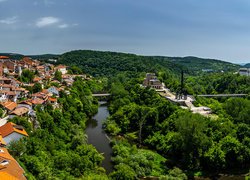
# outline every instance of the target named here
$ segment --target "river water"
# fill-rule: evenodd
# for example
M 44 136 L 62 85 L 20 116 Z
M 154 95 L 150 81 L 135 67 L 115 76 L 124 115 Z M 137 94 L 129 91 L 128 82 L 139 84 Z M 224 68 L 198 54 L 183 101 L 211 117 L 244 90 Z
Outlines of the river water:
M 107 173 L 109 173 L 113 170 L 113 166 L 111 162 L 112 149 L 109 143 L 109 140 L 107 136 L 102 128 L 102 123 L 109 115 L 109 114 L 106 103 L 104 102 L 99 102 L 100 105 L 98 109 L 98 113 L 90 120 L 87 123 L 86 133 L 88 136 L 88 143 L 93 145 L 99 151 L 97 152 L 103 153 L 103 154 L 105 158 L 102 163 L 102 167 L 104 167 L 105 168 Z

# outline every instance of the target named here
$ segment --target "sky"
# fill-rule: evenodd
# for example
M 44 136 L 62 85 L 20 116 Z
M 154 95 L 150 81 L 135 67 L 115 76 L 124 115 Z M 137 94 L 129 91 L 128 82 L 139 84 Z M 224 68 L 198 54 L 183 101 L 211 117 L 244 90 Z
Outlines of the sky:
M 184 56 L 193 56 L 218 59 L 238 63 L 245 63 L 250 62 L 250 0 L 209 0 L 205 1 L 199 0 L 0 0 L 0 52 L 8 52 L 26 54 L 38 54 L 53 53 L 58 54 L 73 50 L 82 49 L 113 51 L 133 53 L 143 55 Z

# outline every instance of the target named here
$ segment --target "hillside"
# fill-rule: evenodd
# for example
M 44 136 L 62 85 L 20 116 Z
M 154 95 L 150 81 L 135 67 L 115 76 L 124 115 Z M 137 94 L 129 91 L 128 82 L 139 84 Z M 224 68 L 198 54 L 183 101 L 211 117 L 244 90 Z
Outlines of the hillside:
M 213 72 L 226 71 L 237 71 L 240 66 L 235 64 L 230 63 L 218 60 L 197 58 L 198 57 L 173 57 L 151 56 L 142 56 L 131 54 L 120 53 L 112 52 L 92 51 L 88 50 L 76 50 L 78 51 L 73 51 L 62 54 L 58 62 L 59 63 L 70 65 L 74 65 L 78 66 L 83 69 L 87 73 L 96 76 L 108 75 L 111 76 L 120 72 L 126 71 L 133 72 L 155 72 L 161 70 L 159 69 L 169 70 L 173 72 L 180 72 L 182 68 L 189 74 L 195 75 L 201 73 L 205 69 L 212 69 Z
M 11 58 L 11 59 L 15 59 L 18 60 L 24 57 L 25 56 L 21 54 L 11 53 L 0 53 L 0 56 L 7 56 Z
M 213 72 L 224 71 L 237 71 L 240 67 L 240 65 L 238 65 L 231 63 L 219 60 L 211 59 L 206 59 L 195 57 L 190 56 L 186 57 L 182 57 L 184 58 L 178 57 L 169 57 L 168 60 L 179 65 L 181 65 L 187 67 L 191 72 L 189 73 L 194 73 L 201 72 L 202 70 L 206 71 L 207 70 L 212 70 Z
M 250 63 L 246 64 L 245 63 L 244 67 L 249 68 L 250 68 Z
M 132 54 L 112 52 L 97 51 L 85 50 L 77 50 L 75 51 L 67 52 L 61 55 L 52 54 L 36 55 L 27 55 L 28 56 L 34 59 L 44 60 L 53 59 L 59 59 L 58 63 L 69 65 L 75 65 L 81 68 L 85 72 L 94 76 L 112 76 L 120 72 L 131 72 L 135 73 L 146 72 L 157 72 L 161 70 L 170 71 L 174 73 L 178 73 L 182 70 L 191 75 L 198 75 L 205 71 L 209 71 L 218 72 L 222 71 L 226 72 L 229 71 L 236 72 L 241 66 L 224 61 L 211 59 L 206 59 L 195 57 L 190 56 L 186 57 L 174 57 L 152 56 L 143 56 Z M 10 56 L 13 59 L 20 59 L 26 55 L 18 54 L 10 53 L 0 53 L 0 55 Z
M 180 72 L 181 66 L 168 61 L 163 58 L 144 56 L 137 56 L 139 55 L 121 53 L 111 52 L 92 51 L 86 50 L 80 50 L 68 52 L 62 55 L 59 59 L 58 63 L 69 65 L 75 65 L 83 69 L 85 72 L 94 76 L 112 76 L 120 72 L 131 72 L 135 73 L 146 72 L 156 72 L 161 69 L 169 69 L 173 72 Z

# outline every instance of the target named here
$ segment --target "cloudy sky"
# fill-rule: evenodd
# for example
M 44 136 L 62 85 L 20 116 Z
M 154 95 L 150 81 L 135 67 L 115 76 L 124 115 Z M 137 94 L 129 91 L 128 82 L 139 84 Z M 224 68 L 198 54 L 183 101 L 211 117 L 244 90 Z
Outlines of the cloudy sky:
M 144 55 L 193 56 L 213 58 L 234 62 L 250 62 L 250 0 L 186 0 L 0 0 L 0 52 L 13 52 L 27 54 L 62 53 L 70 50 L 81 49 L 106 50 L 111 51 L 130 52 Z

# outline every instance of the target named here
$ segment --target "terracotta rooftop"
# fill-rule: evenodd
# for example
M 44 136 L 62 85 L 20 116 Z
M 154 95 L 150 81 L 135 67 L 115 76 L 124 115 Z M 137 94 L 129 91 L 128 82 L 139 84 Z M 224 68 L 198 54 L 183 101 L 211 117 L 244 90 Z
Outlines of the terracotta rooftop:
M 0 56 L 0 59 L 11 59 L 7 56 Z
M 9 114 L 14 114 L 15 115 L 20 116 L 29 112 L 29 109 L 25 107 L 19 107 L 17 108 Z
M 43 79 L 39 77 L 35 77 L 33 80 L 33 82 L 37 82 Z
M 34 105 L 43 104 L 45 101 L 44 100 L 39 98 L 36 98 L 31 101 L 33 105 L 34 103 Z
M 57 100 L 57 98 L 55 98 L 49 97 L 48 100 L 52 102 L 56 102 Z
M 3 138 L 14 132 L 15 132 L 22 135 L 27 136 L 28 136 L 27 132 L 25 130 L 22 126 L 17 126 L 15 123 L 9 122 L 4 125 L 0 127 L 0 133 L 1 133 Z
M 0 135 L 0 146 L 6 146 L 6 143 L 3 138 L 1 134 Z M 0 177 L 1 177 L 1 176 L 0 175 Z
M 6 148 L 1 147 L 0 150 L 0 175 L 1 179 L 6 180 L 26 180 L 25 176 L 24 175 L 24 171 L 14 158 L 11 156 Z
M 11 111 L 15 109 L 17 106 L 18 105 L 14 102 L 9 101 L 1 103 L 2 106 L 7 109 Z

